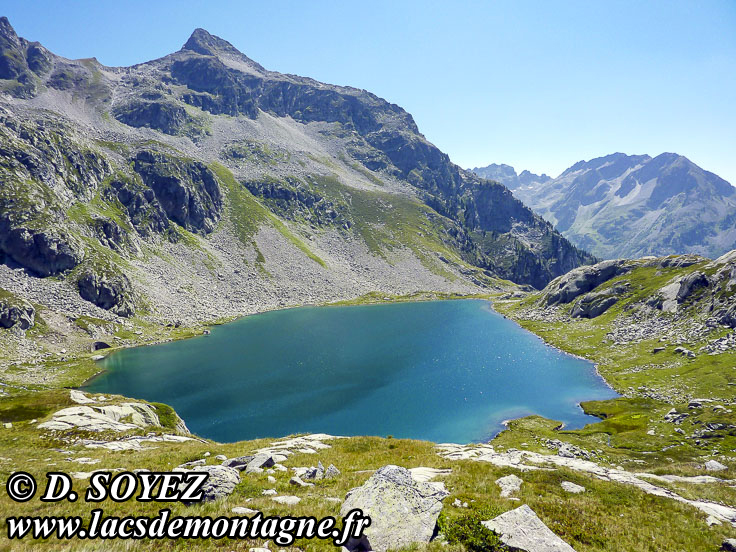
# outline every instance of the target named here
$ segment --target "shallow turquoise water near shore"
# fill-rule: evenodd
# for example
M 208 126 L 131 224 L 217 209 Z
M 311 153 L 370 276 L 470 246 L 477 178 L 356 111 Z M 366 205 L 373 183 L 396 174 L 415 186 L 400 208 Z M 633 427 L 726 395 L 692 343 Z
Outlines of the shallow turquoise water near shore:
M 593 364 L 556 350 L 492 310 L 485 300 L 457 300 L 346 307 L 309 307 L 270 312 L 248 317 L 212 329 L 211 335 L 177 342 L 119 351 L 101 362 L 106 371 L 87 385 L 89 391 L 121 394 L 169 404 L 183 417 L 192 432 L 223 442 L 270 436 L 275 437 L 301 432 L 321 432 L 344 435 L 375 435 L 466 443 L 487 439 L 502 429 L 501 421 L 533 413 L 564 422 L 568 427 L 580 427 L 597 419 L 583 414 L 577 402 L 617 396 L 595 372 Z

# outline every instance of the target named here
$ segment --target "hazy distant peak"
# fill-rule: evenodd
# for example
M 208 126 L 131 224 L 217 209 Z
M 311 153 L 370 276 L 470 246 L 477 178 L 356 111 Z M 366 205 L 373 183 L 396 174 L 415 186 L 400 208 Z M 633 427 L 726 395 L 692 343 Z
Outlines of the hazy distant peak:
M 485 167 L 477 167 L 471 170 L 480 177 L 497 181 L 513 191 L 520 186 L 531 186 L 551 180 L 547 174 L 538 175 L 524 169 L 518 176 L 513 166 L 493 163 Z

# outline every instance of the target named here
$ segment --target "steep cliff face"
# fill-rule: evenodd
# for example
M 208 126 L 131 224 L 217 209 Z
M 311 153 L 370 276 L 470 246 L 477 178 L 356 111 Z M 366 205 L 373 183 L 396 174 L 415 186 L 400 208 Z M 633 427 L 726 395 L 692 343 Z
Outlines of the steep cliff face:
M 93 59 L 69 61 L 17 36 L 5 17 L 0 22 L 0 119 L 0 173 L 5 184 L 0 191 L 0 251 L 7 266 L 24 268 L 35 277 L 56 276 L 72 284 L 83 299 L 112 314 L 129 317 L 142 307 L 154 315 L 183 284 L 165 273 L 175 267 L 183 279 L 188 271 L 180 263 L 197 263 L 197 285 L 213 287 L 214 280 L 241 290 L 242 284 L 224 276 L 219 265 L 239 262 L 248 264 L 248 285 L 269 282 L 251 293 L 277 295 L 293 284 L 300 288 L 289 296 L 325 294 L 323 287 L 340 296 L 379 289 L 476 289 L 499 277 L 539 287 L 569 269 L 593 259 L 572 246 L 500 185 L 463 170 L 421 135 L 410 113 L 366 91 L 268 71 L 221 39 L 197 28 L 181 50 L 161 59 L 127 68 L 107 68 Z M 163 289 L 144 284 L 159 274 Z M 240 313 L 247 309 L 230 301 L 226 307 Z

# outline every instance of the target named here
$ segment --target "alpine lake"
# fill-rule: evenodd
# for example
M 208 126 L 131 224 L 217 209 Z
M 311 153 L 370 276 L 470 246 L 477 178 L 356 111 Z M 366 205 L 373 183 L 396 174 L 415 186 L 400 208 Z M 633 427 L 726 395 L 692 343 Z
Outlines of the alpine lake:
M 503 420 L 534 414 L 561 421 L 568 427 L 576 428 L 598 420 L 583 413 L 579 401 L 607 399 L 618 396 L 597 374 L 592 363 L 561 352 L 492 310 L 488 301 L 467 299 L 358 306 L 305 307 L 263 313 L 211 328 L 211 334 L 186 340 L 117 351 L 100 362 L 103 372 L 85 385 L 88 392 L 120 394 L 172 405 L 193 433 L 222 442 L 305 433 L 390 436 L 444 442 L 468 443 L 487 440 L 503 429 Z

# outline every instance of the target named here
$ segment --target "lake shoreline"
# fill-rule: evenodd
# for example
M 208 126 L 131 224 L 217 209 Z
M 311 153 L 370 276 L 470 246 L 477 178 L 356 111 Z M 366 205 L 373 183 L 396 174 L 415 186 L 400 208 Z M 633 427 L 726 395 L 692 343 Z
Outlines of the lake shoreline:
M 230 436 L 223 420 L 239 423 L 247 418 L 257 427 L 258 412 L 250 412 L 246 406 L 261 401 L 260 395 L 249 400 L 250 386 L 261 380 L 252 381 L 237 394 L 242 404 L 235 412 L 229 406 L 205 407 L 197 397 L 223 394 L 222 385 L 187 391 L 189 374 L 198 374 L 205 365 L 214 382 L 235 381 L 244 373 L 257 378 L 254 366 L 291 381 L 294 366 L 304 366 L 318 380 L 326 368 L 338 374 L 331 380 L 314 383 L 317 394 L 308 400 L 323 405 L 324 422 L 305 415 L 300 423 L 286 422 L 294 417 L 285 415 L 279 420 L 283 427 L 265 425 L 267 434 L 321 431 L 349 435 L 380 435 L 384 433 L 419 439 L 487 441 L 504 429 L 494 414 L 512 406 L 529 412 L 512 418 L 537 414 L 563 420 L 568 427 L 581 427 L 598 421 L 581 407 L 581 402 L 613 398 L 618 395 L 589 360 L 568 353 L 541 340 L 536 335 L 498 313 L 488 296 L 431 296 L 371 299 L 374 306 L 433 303 L 437 306 L 419 309 L 349 314 L 350 309 L 328 314 L 311 305 L 300 308 L 276 309 L 258 314 L 270 314 L 304 310 L 293 315 L 272 317 L 248 324 L 246 334 L 236 326 L 223 333 L 213 331 L 213 343 L 197 342 L 184 349 L 168 348 L 130 354 L 141 346 L 116 350 L 105 358 L 110 359 L 127 351 L 117 374 L 102 366 L 79 387 L 83 391 L 137 397 L 146 389 L 145 399 L 171 404 L 196 432 L 226 442 L 255 438 L 247 433 Z M 416 362 L 428 363 L 414 378 L 425 386 L 413 404 L 445 403 L 447 397 L 432 397 L 447 384 L 445 391 L 466 396 L 454 396 L 457 406 L 436 414 L 436 420 L 418 424 L 408 411 L 374 427 L 362 428 L 358 418 L 340 417 L 340 427 L 326 425 L 353 408 L 335 405 L 330 397 L 337 380 L 359 396 L 395 383 L 394 366 L 409 374 L 424 365 Z M 399 397 L 414 396 L 415 391 L 394 389 L 395 396 L 376 395 L 381 404 L 401 404 Z M 291 390 L 283 400 L 304 408 L 303 387 L 287 386 Z M 393 336 L 402 336 L 402 356 L 408 354 L 408 359 L 396 358 L 392 344 Z M 443 307 L 446 299 L 463 299 L 474 306 Z M 260 389 L 269 396 L 279 397 L 282 382 L 273 390 Z M 213 346 L 222 357 L 215 367 L 211 362 Z M 560 392 L 545 394 L 540 388 L 559 385 Z M 235 373 L 227 355 L 234 354 L 239 359 Z M 367 306 L 365 300 L 348 304 L 318 306 Z M 350 355 L 365 348 L 367 355 L 351 359 Z M 278 346 L 269 345 L 273 335 L 279 334 Z M 532 379 L 525 383 L 519 380 L 519 371 Z M 420 408 L 416 406 L 400 406 L 396 412 Z M 283 359 L 282 344 L 293 356 Z M 152 363 L 160 367 L 152 373 L 145 367 Z M 186 411 L 195 403 L 200 404 L 194 414 Z M 483 427 L 482 439 L 477 428 L 466 434 L 467 428 Z M 202 422 L 217 417 L 216 426 Z M 192 353 L 198 360 L 197 368 L 192 367 Z M 250 315 L 239 318 L 240 322 L 254 318 Z M 379 354 L 372 343 L 381 343 Z M 264 327 L 270 328 L 269 333 L 260 335 Z M 228 413 L 224 419 L 217 418 L 223 411 Z M 334 328 L 335 320 L 344 321 Z M 355 383 L 367 377 L 365 384 Z M 362 328 L 359 333 L 348 328 Z M 187 395 L 186 401 L 175 399 Z M 385 382 L 374 389 L 377 381 Z

